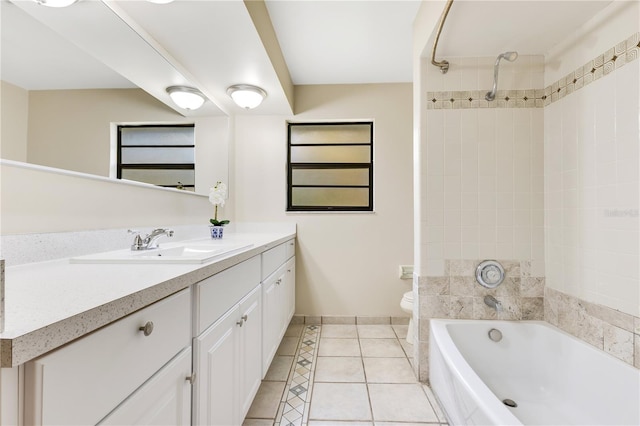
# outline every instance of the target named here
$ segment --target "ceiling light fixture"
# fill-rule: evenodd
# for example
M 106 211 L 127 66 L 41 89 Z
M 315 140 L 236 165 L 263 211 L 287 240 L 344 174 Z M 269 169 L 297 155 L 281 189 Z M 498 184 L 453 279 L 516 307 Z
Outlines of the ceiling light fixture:
M 204 103 L 206 99 L 204 95 L 197 89 L 186 86 L 169 86 L 166 90 L 172 100 L 178 107 L 189 110 L 195 110 L 200 108 Z
M 79 0 L 35 0 L 38 4 L 50 7 L 66 7 L 71 5 L 77 2 Z
M 227 93 L 233 100 L 236 104 L 242 108 L 249 109 L 255 108 L 261 104 L 267 94 L 264 90 L 256 86 L 242 84 L 230 86 L 227 90 Z

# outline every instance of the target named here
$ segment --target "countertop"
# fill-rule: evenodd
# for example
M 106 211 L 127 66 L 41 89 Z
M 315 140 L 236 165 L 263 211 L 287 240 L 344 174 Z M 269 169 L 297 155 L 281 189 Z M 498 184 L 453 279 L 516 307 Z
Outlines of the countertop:
M 0 335 L 0 367 L 13 367 L 24 363 L 115 321 L 221 271 L 246 260 L 295 237 L 295 231 L 280 231 L 282 232 L 225 234 L 224 242 L 254 244 L 241 251 L 201 264 L 71 264 L 68 258 L 8 267 L 5 273 L 5 329 Z

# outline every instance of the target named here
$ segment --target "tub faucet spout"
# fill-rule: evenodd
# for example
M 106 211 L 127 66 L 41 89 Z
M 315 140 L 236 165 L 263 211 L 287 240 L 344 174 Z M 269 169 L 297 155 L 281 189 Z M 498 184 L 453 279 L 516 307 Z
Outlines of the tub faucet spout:
M 502 306 L 501 302 L 497 300 L 494 296 L 490 295 L 488 295 L 484 297 L 484 303 L 488 306 L 494 308 L 497 312 L 501 312 L 502 310 Z

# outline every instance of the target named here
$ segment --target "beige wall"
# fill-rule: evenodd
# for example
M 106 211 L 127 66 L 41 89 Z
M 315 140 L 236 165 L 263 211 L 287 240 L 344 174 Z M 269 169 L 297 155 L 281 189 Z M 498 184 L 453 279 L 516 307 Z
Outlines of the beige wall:
M 183 122 L 188 120 L 155 99 L 140 89 L 89 89 L 81 90 L 29 91 L 29 116 L 28 163 L 37 164 L 102 176 L 109 176 L 111 123 L 161 121 Z
M 408 84 L 380 84 L 376 85 L 343 85 L 297 86 L 295 102 L 298 114 L 294 116 L 236 117 L 234 200 L 237 220 L 241 222 L 282 221 L 297 222 L 298 229 L 296 313 L 302 315 L 406 315 L 398 308 L 402 294 L 411 289 L 411 282 L 398 279 L 398 266 L 413 263 L 412 148 L 412 86 Z M 286 214 L 287 121 L 364 120 L 374 120 L 374 213 Z
M 27 134 L 28 112 L 28 92 L 21 88 L 2 81 L 1 80 L 0 93 L 0 98 L 1 102 L 0 111 L 1 116 L 0 121 L 1 134 L 0 137 L 0 158 L 10 159 L 16 161 L 27 161 Z

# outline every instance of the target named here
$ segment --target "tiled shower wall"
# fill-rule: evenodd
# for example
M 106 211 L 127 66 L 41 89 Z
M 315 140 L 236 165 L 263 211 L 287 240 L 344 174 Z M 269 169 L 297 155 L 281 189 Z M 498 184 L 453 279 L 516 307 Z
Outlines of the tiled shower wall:
M 640 201 L 640 60 L 640 33 L 636 32 L 573 70 L 553 84 L 552 93 L 557 92 L 557 100 L 544 109 L 545 143 L 545 240 L 547 289 L 545 295 L 545 320 L 624 361 L 640 369 Z
M 487 319 L 494 315 L 479 302 L 484 290 L 473 282 L 471 271 L 483 259 L 513 259 L 506 264 L 520 266 L 519 274 L 511 267 L 507 268 L 511 280 L 499 298 L 508 306 L 505 319 L 545 319 L 598 347 L 636 366 L 640 365 L 640 319 L 624 313 L 625 321 L 611 321 L 622 317 L 615 310 L 594 304 L 589 314 L 596 326 L 596 338 L 588 339 L 583 329 L 574 325 L 584 316 L 586 302 L 552 289 L 545 290 L 545 248 L 556 288 L 558 282 L 579 284 L 580 268 L 598 268 L 599 257 L 575 257 L 579 251 L 565 248 L 584 225 L 575 214 L 582 199 L 577 195 L 578 173 L 572 166 L 583 159 L 574 145 L 577 137 L 591 132 L 577 126 L 576 114 L 608 110 L 608 120 L 594 115 L 579 118 L 588 129 L 597 122 L 615 126 L 616 105 L 621 110 L 619 119 L 629 120 L 621 127 L 635 133 L 635 153 L 627 141 L 618 149 L 614 137 L 602 139 L 601 148 L 615 146 L 613 159 L 607 151 L 614 173 L 600 162 L 592 165 L 593 179 L 598 169 L 604 173 L 602 186 L 608 185 L 618 203 L 608 209 L 605 217 L 621 219 L 598 228 L 606 261 L 600 276 L 609 271 L 605 285 L 600 287 L 600 296 L 612 294 L 624 298 L 637 309 L 638 292 L 638 202 L 638 75 L 637 46 L 625 40 L 620 54 L 609 55 L 609 50 L 579 70 L 544 88 L 543 57 L 521 57 L 513 64 L 502 62 L 497 101 L 486 102 L 483 95 L 490 86 L 493 58 L 468 58 L 450 61 L 458 74 L 442 76 L 435 67 L 426 67 L 426 157 L 426 191 L 422 198 L 421 276 L 414 278 L 414 291 L 417 296 L 414 317 L 419 318 L 415 349 L 416 368 L 421 380 L 428 380 L 428 318 L 460 318 Z M 607 75 L 616 69 L 616 60 L 628 66 L 627 75 L 614 79 Z M 582 88 L 591 84 L 604 99 L 603 105 Z M 596 82 L 604 76 L 610 79 L 606 95 Z M 553 296 L 540 317 L 540 305 L 544 294 Z M 552 177 L 544 177 L 544 168 L 555 167 L 560 165 Z M 597 191 L 589 194 L 602 213 Z M 621 231 L 628 231 L 622 245 L 617 244 Z M 611 199 L 612 195 L 603 189 L 599 195 Z M 542 210 L 553 196 L 552 209 Z M 556 138 L 565 136 L 571 141 L 563 144 Z M 630 94 L 628 100 L 621 99 L 625 90 Z M 453 265 L 465 273 L 452 272 Z M 555 134 L 550 147 L 549 133 Z M 550 307 L 558 309 L 554 318 Z M 626 157 L 616 155 L 620 148 Z M 611 306 L 611 299 L 600 299 Z M 620 285 L 628 291 L 617 292 Z M 555 123 L 552 129 L 545 120 Z M 545 247 L 545 219 L 547 223 Z
M 543 113 L 541 108 L 526 105 L 524 90 L 543 86 L 543 58 L 522 56 L 515 63 L 506 63 L 501 70 L 499 99 L 493 102 L 484 101 L 484 94 L 492 85 L 494 58 L 469 58 L 451 59 L 451 70 L 444 76 L 435 66 L 427 68 L 426 81 L 430 90 L 427 94 L 426 135 L 426 195 L 421 198 L 421 209 L 424 213 L 422 227 L 422 276 L 445 276 L 445 260 L 482 259 L 506 259 L 533 260 L 532 269 L 537 276 L 543 276 L 544 243 L 543 236 Z M 498 102 L 509 103 L 509 107 L 497 107 Z M 518 94 L 523 100 L 516 105 Z M 519 95 L 515 89 L 523 89 Z
M 543 319 L 544 268 L 543 101 L 543 57 L 520 56 L 515 63 L 504 62 L 501 67 L 498 93 L 494 102 L 483 99 L 493 82 L 493 65 L 496 58 L 450 58 L 451 68 L 447 75 L 442 75 L 436 67 L 426 68 L 426 140 L 425 176 L 426 186 L 420 207 L 423 212 L 421 256 L 421 276 L 414 282 L 416 330 L 414 347 L 415 367 L 421 380 L 426 381 L 428 377 L 428 360 L 429 318 L 504 319 Z M 475 282 L 475 268 L 483 259 L 500 259 L 506 271 L 506 281 L 495 290 L 486 290 Z M 495 295 L 504 306 L 500 314 L 484 305 L 483 297 L 488 294 Z
M 640 149 L 639 130 L 640 100 L 640 63 L 637 59 L 640 41 L 636 33 L 562 79 L 559 88 L 565 85 L 568 94 L 544 109 L 545 147 L 545 180 L 546 276 L 550 287 L 577 297 L 640 316 L 640 250 L 639 241 Z

